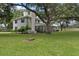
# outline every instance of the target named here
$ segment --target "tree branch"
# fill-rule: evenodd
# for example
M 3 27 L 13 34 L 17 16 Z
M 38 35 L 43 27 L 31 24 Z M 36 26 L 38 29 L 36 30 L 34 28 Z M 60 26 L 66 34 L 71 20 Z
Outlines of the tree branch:
M 48 9 L 48 6 L 44 5 L 46 4 L 43 4 L 46 17 L 47 17 L 47 23 L 50 23 L 50 19 L 51 21 L 49 13 L 47 9 Z
M 13 5 L 20 6 L 21 6 L 34 13 L 36 14 L 34 15 L 36 15 L 45 23 L 47 22 L 45 21 L 44 20 L 39 13 L 38 13 L 34 10 L 30 9 L 27 5 L 28 4 L 24 5 L 23 3 L 19 4 L 15 4 Z

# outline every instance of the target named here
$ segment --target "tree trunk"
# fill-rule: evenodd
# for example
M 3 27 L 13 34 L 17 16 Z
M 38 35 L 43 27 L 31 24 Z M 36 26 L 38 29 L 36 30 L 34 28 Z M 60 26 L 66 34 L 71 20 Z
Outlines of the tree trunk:
M 60 23 L 60 26 L 62 32 L 63 30 L 63 24 Z
M 6 19 L 7 18 L 2 19 L 4 20 L 5 30 L 6 32 L 7 30 Z
M 52 30 L 52 28 L 49 23 L 47 24 L 46 25 L 46 33 L 51 34 Z

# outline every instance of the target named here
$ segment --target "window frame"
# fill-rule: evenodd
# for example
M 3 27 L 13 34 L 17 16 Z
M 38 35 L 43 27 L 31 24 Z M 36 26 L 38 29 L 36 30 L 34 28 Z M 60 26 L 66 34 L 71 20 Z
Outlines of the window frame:
M 15 20 L 15 24 L 17 24 L 17 20 Z
M 21 23 L 24 23 L 25 22 L 24 17 L 22 20 L 21 18 Z

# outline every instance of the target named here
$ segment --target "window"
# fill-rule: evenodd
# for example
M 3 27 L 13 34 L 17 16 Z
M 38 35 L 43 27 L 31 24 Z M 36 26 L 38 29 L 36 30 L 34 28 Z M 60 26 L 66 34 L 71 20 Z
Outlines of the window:
M 28 10 L 28 15 L 30 15 L 30 12 Z
M 15 25 L 17 22 L 17 20 L 15 20 Z
M 24 23 L 24 19 L 21 19 L 21 23 Z
M 40 23 L 40 20 L 38 20 L 38 23 Z

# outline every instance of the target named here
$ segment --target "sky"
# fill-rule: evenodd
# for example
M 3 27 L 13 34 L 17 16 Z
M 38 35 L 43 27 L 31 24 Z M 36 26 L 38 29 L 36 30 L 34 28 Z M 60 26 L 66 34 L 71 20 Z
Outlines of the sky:
M 24 7 L 18 6 L 17 5 L 17 9 L 26 9 Z

